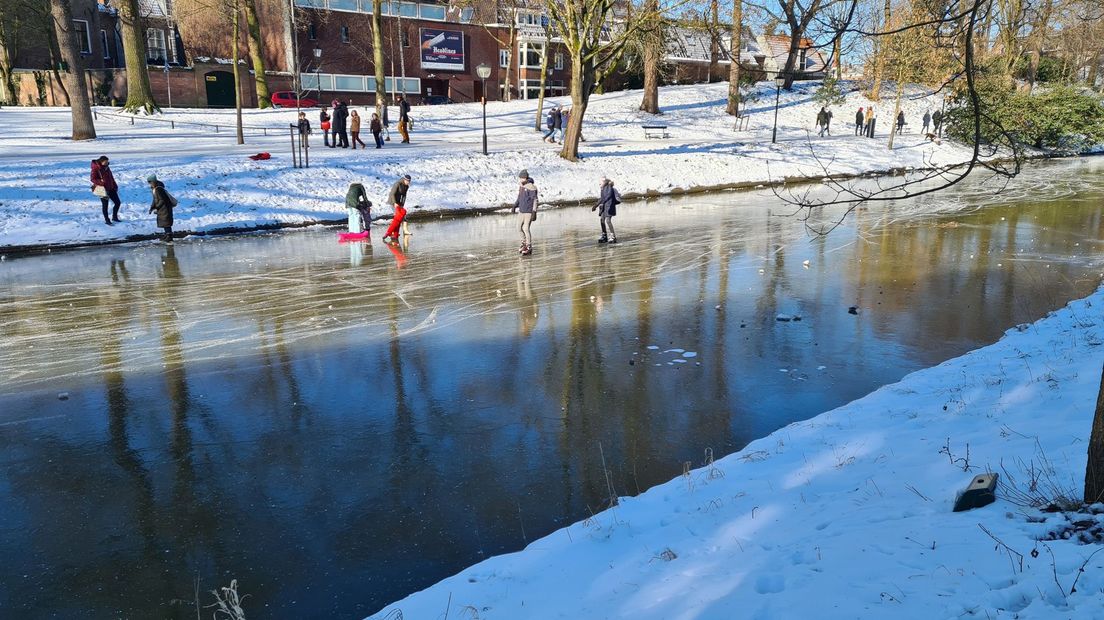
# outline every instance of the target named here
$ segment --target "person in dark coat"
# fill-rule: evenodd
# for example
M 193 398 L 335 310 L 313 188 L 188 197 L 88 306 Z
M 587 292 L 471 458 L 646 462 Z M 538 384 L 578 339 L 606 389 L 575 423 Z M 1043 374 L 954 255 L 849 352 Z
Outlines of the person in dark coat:
M 522 243 L 518 253 L 524 256 L 530 255 L 532 251 L 531 223 L 536 219 L 538 200 L 538 192 L 533 179 L 529 175 L 526 169 L 519 172 L 519 192 L 511 212 L 517 212 L 521 213 L 520 228 Z
M 929 127 L 932 117 L 929 111 L 925 111 L 925 112 L 922 118 L 922 134 L 927 134 L 929 131 Z
M 905 120 L 904 112 L 900 110 L 896 122 L 897 134 L 901 134 L 906 121 Z
M 389 107 L 385 99 L 384 101 L 380 106 L 381 109 L 379 113 L 381 119 L 386 141 L 390 141 L 390 132 L 389 128 L 390 124 L 389 119 Z
M 876 114 L 873 107 L 868 107 L 866 111 L 866 134 L 868 138 L 874 138 L 876 129 Z
M 408 190 L 411 183 L 411 178 L 408 173 L 396 181 L 389 192 L 388 201 L 391 204 L 394 211 L 394 216 L 382 240 L 386 243 L 392 242 L 397 244 L 399 240 L 398 234 L 407 213 L 405 206 Z
M 146 179 L 151 189 L 152 195 L 152 201 L 149 213 L 157 213 L 157 226 L 164 229 L 163 241 L 172 241 L 173 209 L 178 202 L 167 192 L 163 183 L 157 179 L 156 174 L 151 174 Z
M 339 101 L 335 108 L 333 117 L 334 121 L 333 125 L 334 131 L 334 143 L 342 148 L 349 148 L 349 139 L 347 130 L 349 113 L 347 106 L 343 101 Z
M 298 117 L 298 128 L 300 136 L 300 140 L 304 148 L 309 148 L 309 136 L 311 133 L 311 127 L 305 112 L 299 112 Z
M 602 234 L 597 243 L 616 243 L 616 235 L 612 223 L 612 219 L 616 214 L 616 206 L 622 202 L 620 193 L 614 187 L 613 180 L 603 177 L 601 181 L 599 201 L 592 207 L 592 211 L 598 210 Z
M 402 138 L 401 143 L 410 143 L 409 132 L 409 126 L 410 120 L 409 116 L 410 106 L 403 96 L 399 94 L 398 99 L 398 105 L 400 114 L 398 127 Z
M 546 118 L 547 133 L 543 136 L 543 140 L 551 143 L 555 143 L 556 124 L 558 118 L 562 124 L 562 118 L 558 109 L 554 105 L 549 111 Z
M 563 111 L 561 107 L 557 106 L 554 111 L 555 137 L 553 141 L 554 142 L 558 141 L 562 143 L 564 136 L 564 132 Z
M 331 118 L 326 109 L 322 109 L 319 116 L 320 126 L 324 134 L 324 146 L 330 146 L 329 135 L 331 127 Z
M 940 130 L 943 119 L 943 112 L 937 109 L 933 115 L 932 114 L 933 130 L 935 132 L 939 132 Z
M 106 155 L 91 161 L 90 181 L 92 186 L 92 192 L 101 200 L 102 213 L 105 223 L 109 226 L 121 221 L 118 214 L 121 206 L 121 202 L 118 193 L 118 186 L 109 167 L 109 159 Z M 112 215 L 109 219 L 108 210 L 109 199 L 113 204 Z
M 370 210 L 372 203 L 368 200 L 364 186 L 360 183 L 351 183 L 346 196 L 346 207 L 349 209 L 354 209 L 359 212 L 361 221 L 361 227 L 363 231 L 370 231 L 371 217 Z
M 857 111 L 855 117 L 855 134 L 856 136 L 863 132 L 864 128 L 864 117 L 863 108 L 860 106 Z
M 370 126 L 370 131 L 374 138 L 375 148 L 379 149 L 383 147 L 383 137 L 382 139 L 383 126 L 378 114 L 373 113 L 371 117 Z

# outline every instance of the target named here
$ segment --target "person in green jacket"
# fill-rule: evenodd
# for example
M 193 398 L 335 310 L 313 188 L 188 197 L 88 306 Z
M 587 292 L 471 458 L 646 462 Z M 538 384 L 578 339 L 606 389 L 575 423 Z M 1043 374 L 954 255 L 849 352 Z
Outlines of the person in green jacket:
M 365 231 L 369 231 L 371 220 L 370 209 L 372 205 L 371 201 L 367 198 L 364 186 L 360 183 L 351 183 L 346 195 L 346 207 L 349 209 L 354 209 L 359 212 L 361 220 L 361 228 Z

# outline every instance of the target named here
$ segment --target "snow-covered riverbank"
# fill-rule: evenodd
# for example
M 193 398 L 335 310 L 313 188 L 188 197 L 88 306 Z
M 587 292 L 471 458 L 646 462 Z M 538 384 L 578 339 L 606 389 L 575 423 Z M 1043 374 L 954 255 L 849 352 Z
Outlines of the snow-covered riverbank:
M 597 96 L 587 113 L 582 163 L 569 163 L 558 157 L 558 145 L 544 143 L 533 129 L 536 101 L 492 103 L 487 107 L 490 155 L 481 155 L 481 108 L 476 104 L 415 107 L 413 145 L 400 145 L 397 136 L 381 150 L 353 151 L 320 147 L 322 135 L 316 131 L 309 170 L 291 167 L 288 127 L 295 111 L 248 111 L 245 125 L 271 128 L 269 136 L 249 135 L 245 147 L 233 144 L 233 110 L 170 110 L 163 121 L 221 123 L 223 131 L 136 118 L 134 126 L 121 117 L 102 115 L 96 125 L 101 139 L 85 143 L 68 142 L 69 111 L 46 108 L 3 108 L 0 115 L 0 247 L 104 241 L 156 232 L 153 216 L 146 214 L 150 194 L 143 179 L 155 172 L 181 202 L 176 212 L 176 230 L 195 231 L 309 223 L 344 218 L 343 197 L 349 182 L 364 182 L 373 201 L 381 204 L 392 181 L 402 173 L 414 176 L 409 201 L 431 211 L 494 207 L 514 200 L 518 170 L 527 169 L 537 180 L 543 201 L 583 200 L 595 196 L 601 175 L 612 177 L 624 193 L 659 192 L 823 174 L 822 163 L 838 174 L 957 163 L 969 158 L 968 150 L 948 142 L 933 145 L 918 132 L 923 112 L 938 108 L 937 98 L 916 90 L 902 103 L 910 128 L 891 151 L 885 147 L 892 101 L 879 104 L 879 136 L 872 140 L 854 135 L 854 110 L 871 103 L 854 91 L 844 105 L 834 107 L 833 136 L 818 138 L 813 127 L 819 105 L 811 99 L 817 85 L 809 82 L 782 96 L 778 114 L 778 144 L 771 144 L 774 104 L 774 84 L 762 83 L 747 103 L 748 131 L 733 131 L 733 118 L 724 114 L 725 84 L 665 87 L 659 98 L 665 114 L 657 118 L 639 112 L 640 90 Z M 122 225 L 108 226 L 103 223 L 97 198 L 88 191 L 89 161 L 102 154 L 110 156 L 124 204 Z M 669 126 L 670 139 L 646 139 L 640 124 L 657 120 Z M 273 160 L 254 162 L 246 156 L 261 151 L 271 152 Z
M 515 618 L 1034 618 L 1104 618 L 1104 555 L 1100 543 L 1081 545 L 1077 529 L 1104 528 L 1104 514 L 1069 517 L 1022 505 L 1014 499 L 1036 479 L 1036 496 L 1056 499 L 1054 490 L 1080 496 L 1088 437 L 1104 359 L 1104 290 L 1031 324 L 1012 329 L 997 343 L 911 375 L 850 404 L 780 430 L 715 463 L 708 464 L 607 510 L 532 543 L 523 551 L 490 559 L 377 612 L 372 618 L 428 618 L 442 617 Z M 983 470 L 1001 474 L 997 503 L 974 511 L 951 513 L 956 492 Z

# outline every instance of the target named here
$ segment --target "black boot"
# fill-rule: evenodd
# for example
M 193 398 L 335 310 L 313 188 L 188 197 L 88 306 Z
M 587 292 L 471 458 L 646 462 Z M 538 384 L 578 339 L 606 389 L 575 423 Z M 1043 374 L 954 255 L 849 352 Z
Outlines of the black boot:
M 113 210 L 112 214 L 112 218 L 114 222 L 121 222 L 121 221 L 118 215 L 119 209 L 119 207 L 115 207 Z
M 602 234 L 598 241 L 599 245 L 600 244 L 608 243 L 608 239 L 606 234 Z

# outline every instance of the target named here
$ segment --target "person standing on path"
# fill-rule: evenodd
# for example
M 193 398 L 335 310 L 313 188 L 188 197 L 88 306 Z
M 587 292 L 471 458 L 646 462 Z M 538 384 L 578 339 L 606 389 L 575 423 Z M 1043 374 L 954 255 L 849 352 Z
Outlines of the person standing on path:
M 616 236 L 612 223 L 612 219 L 616 214 L 616 206 L 622 202 L 620 193 L 614 187 L 613 181 L 603 176 L 600 186 L 600 195 L 598 203 L 592 207 L 592 211 L 598 210 L 602 234 L 597 243 L 617 243 Z
M 873 107 L 868 107 L 866 114 L 866 136 L 869 138 L 875 138 L 876 120 L 876 115 Z
M 157 214 L 156 225 L 164 229 L 163 241 L 172 242 L 173 209 L 178 203 L 167 191 L 163 183 L 157 179 L 156 174 L 150 174 L 146 179 L 152 193 L 152 200 L 149 212 Z
M 326 109 L 324 107 L 320 112 L 319 118 L 320 122 L 320 127 L 324 133 L 324 146 L 330 146 L 329 135 L 331 127 L 331 118 Z
M 831 136 L 830 128 L 830 124 L 832 120 L 833 116 L 833 112 L 825 107 L 824 110 L 825 115 L 824 122 L 822 127 L 822 131 L 829 136 Z
M 383 127 L 378 114 L 374 113 L 373 112 L 370 123 L 370 130 L 374 138 L 375 148 L 379 149 L 383 147 L 383 142 L 382 135 Z
M 408 189 L 411 182 L 411 178 L 408 173 L 396 181 L 392 187 L 388 196 L 388 201 L 392 205 L 394 212 L 394 216 L 383 238 L 384 243 L 397 243 L 399 240 L 398 233 L 404 221 L 407 212 L 405 206 Z
M 120 222 L 119 213 L 121 202 L 118 193 L 118 186 L 109 167 L 110 163 L 108 156 L 101 156 L 91 162 L 90 180 L 93 194 L 100 198 L 103 218 L 106 224 L 110 226 L 115 222 Z M 108 214 L 108 204 L 109 200 L 113 203 L 111 218 Z
M 818 112 L 816 116 L 815 126 L 818 130 L 818 136 L 823 138 L 825 129 L 826 121 L 826 110 L 823 106 Z
M 932 117 L 929 110 L 925 112 L 922 118 L 922 134 L 926 135 L 929 131 L 929 127 Z
M 361 126 L 361 119 L 356 110 L 352 110 L 351 113 L 350 127 L 352 138 L 352 148 L 356 150 L 358 142 L 363 149 L 367 146 L 359 137 Z
M 533 180 L 525 169 L 519 173 L 519 190 L 517 198 L 511 212 L 521 212 L 520 227 L 522 242 L 519 253 L 524 256 L 532 254 L 532 240 L 530 228 L 536 216 L 538 197 L 538 191 Z
M 860 105 L 855 115 L 855 135 L 858 136 L 864 129 L 864 114 L 863 109 Z
M 399 131 L 402 137 L 401 143 L 410 143 L 409 132 L 409 114 L 410 106 L 403 96 L 399 94 L 398 99 L 398 105 L 400 113 L 399 120 Z
M 311 132 L 311 127 L 305 112 L 299 112 L 298 117 L 298 127 L 301 143 L 305 149 L 309 149 L 309 136 Z
M 338 101 L 334 113 L 334 123 L 335 135 L 334 142 L 342 148 L 349 148 L 348 127 L 348 123 L 349 111 L 346 104 L 342 101 Z
M 381 119 L 386 141 L 390 141 L 389 120 L 389 113 L 388 111 L 389 107 L 385 98 L 381 106 Z
M 564 134 L 563 109 L 557 106 L 554 110 L 554 114 L 555 132 L 553 142 L 563 142 Z
M 546 119 L 546 127 L 548 130 L 543 137 L 543 141 L 554 143 L 555 127 L 555 115 L 557 111 L 554 105 L 547 114 Z
M 940 110 L 936 110 L 932 116 L 933 128 L 933 132 L 939 133 L 943 119 L 943 115 Z
M 903 111 L 899 111 L 896 123 L 897 130 L 896 131 L 897 134 L 900 135 L 906 122 L 905 120 L 905 116 Z

